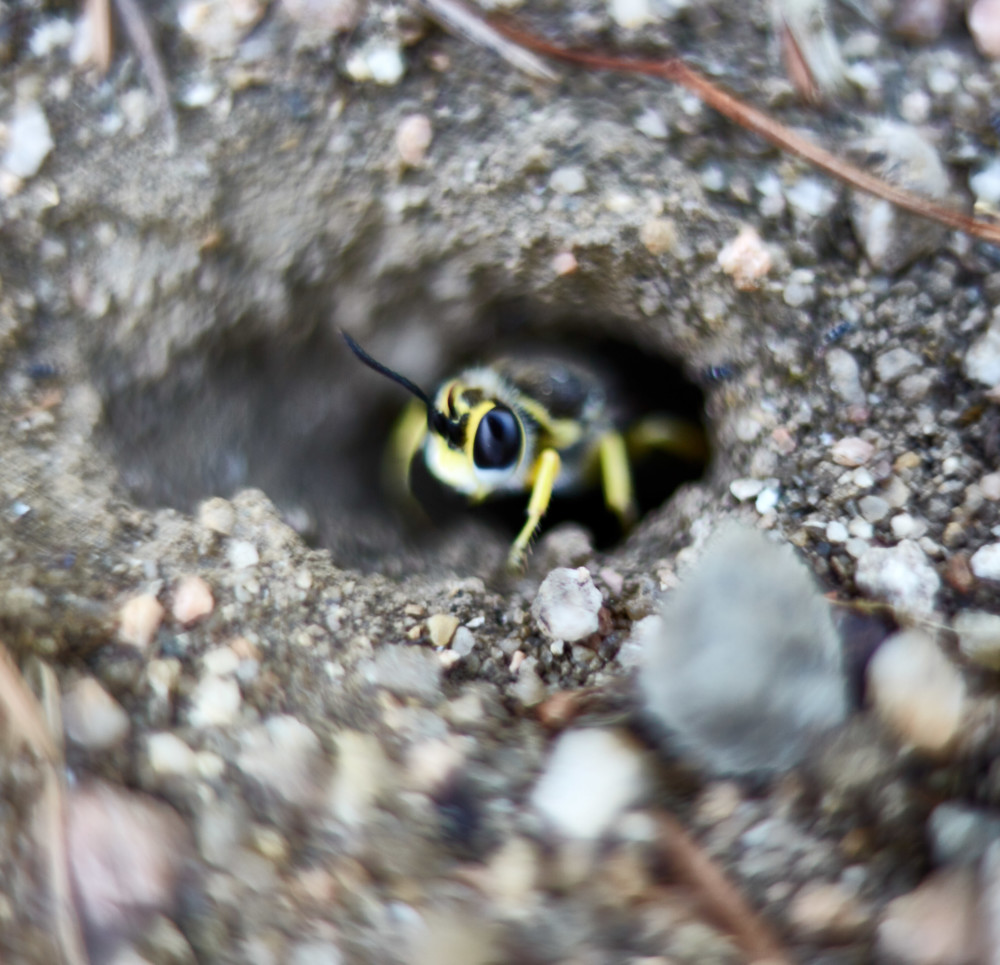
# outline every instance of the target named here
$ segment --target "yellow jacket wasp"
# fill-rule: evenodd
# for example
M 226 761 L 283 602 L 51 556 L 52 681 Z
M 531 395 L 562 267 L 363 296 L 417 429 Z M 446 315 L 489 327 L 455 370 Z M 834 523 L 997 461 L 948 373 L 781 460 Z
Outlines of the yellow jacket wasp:
M 606 389 L 597 377 L 579 364 L 548 358 L 500 358 L 487 365 L 469 367 L 442 383 L 432 397 L 404 376 L 375 360 L 346 333 L 341 335 L 359 361 L 405 388 L 415 397 L 394 430 L 388 454 L 389 482 L 398 495 L 408 494 L 410 465 L 421 449 L 428 471 L 446 486 L 475 503 L 498 494 L 529 493 L 525 523 L 511 546 L 507 564 L 514 570 L 522 567 L 531 541 L 554 494 L 576 492 L 600 482 L 606 504 L 626 529 L 636 520 L 636 509 L 629 455 L 658 447 L 688 460 L 703 461 L 707 449 L 701 428 L 671 415 L 644 418 L 623 434 L 612 417 Z

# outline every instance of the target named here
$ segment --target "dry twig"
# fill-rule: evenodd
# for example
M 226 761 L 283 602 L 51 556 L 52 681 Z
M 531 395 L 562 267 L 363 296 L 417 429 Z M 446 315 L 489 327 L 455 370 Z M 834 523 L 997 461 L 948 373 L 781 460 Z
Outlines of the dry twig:
M 777 938 L 767 924 L 754 912 L 718 866 L 695 842 L 676 819 L 663 812 L 656 818 L 659 828 L 658 843 L 678 879 L 692 889 L 707 914 L 719 925 L 731 933 L 751 962 L 767 961 L 769 965 L 790 965 L 790 960 Z

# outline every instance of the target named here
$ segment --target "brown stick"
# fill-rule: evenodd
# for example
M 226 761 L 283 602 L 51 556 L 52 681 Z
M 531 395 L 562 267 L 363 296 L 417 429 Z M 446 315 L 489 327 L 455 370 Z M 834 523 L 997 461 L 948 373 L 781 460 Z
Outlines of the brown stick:
M 940 204 L 890 183 L 842 159 L 782 124 L 762 111 L 743 102 L 717 86 L 678 58 L 656 61 L 621 58 L 563 48 L 505 24 L 496 24 L 498 30 L 524 47 L 553 58 L 593 69 L 654 76 L 680 85 L 697 95 L 703 102 L 739 125 L 756 133 L 784 151 L 797 155 L 832 176 L 864 192 L 888 201 L 898 207 L 951 228 L 1000 245 L 1000 224 L 974 218 L 949 206 Z
M 693 840 L 676 819 L 664 812 L 656 817 L 659 828 L 658 843 L 676 875 L 695 892 L 705 911 L 716 923 L 730 932 L 752 962 L 766 962 L 770 965 L 790 965 L 790 960 L 777 938 L 768 926 L 751 908 L 719 868 Z

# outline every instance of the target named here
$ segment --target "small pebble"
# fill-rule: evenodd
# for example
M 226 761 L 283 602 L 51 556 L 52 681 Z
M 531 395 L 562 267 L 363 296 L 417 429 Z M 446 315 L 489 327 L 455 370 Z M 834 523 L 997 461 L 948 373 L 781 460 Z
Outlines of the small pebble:
M 459 619 L 452 614 L 436 613 L 428 617 L 426 621 L 427 632 L 431 642 L 436 647 L 446 647 L 451 641 L 459 625 Z
M 173 618 L 183 626 L 188 626 L 211 613 L 214 608 L 214 600 L 211 589 L 206 581 L 200 577 L 192 575 L 181 578 L 174 592 L 172 610 Z
M 886 384 L 892 385 L 905 376 L 921 369 L 924 362 L 915 354 L 904 348 L 894 348 L 880 354 L 875 361 L 875 370 L 879 380 Z
M 978 201 L 983 204 L 992 207 L 1000 206 L 1000 160 L 995 159 L 969 178 L 970 189 Z
M 939 247 L 943 233 L 940 226 L 904 213 L 886 201 L 856 190 L 851 193 L 849 214 L 857 238 L 869 262 L 878 270 L 896 272 Z M 891 182 L 936 201 L 944 201 L 950 190 L 948 173 L 936 148 L 918 128 L 900 121 L 881 120 L 857 145 L 858 150 L 879 161 L 879 174 Z
M 169 732 L 150 734 L 146 739 L 146 752 L 148 763 L 154 775 L 160 778 L 171 777 L 193 777 L 198 771 L 197 756 L 190 746 L 174 734 Z
M 848 530 L 842 521 L 832 521 L 826 525 L 825 536 L 828 541 L 835 544 L 845 543 L 849 536 Z
M 13 118 L 7 125 L 4 151 L 0 164 L 9 173 L 20 179 L 27 179 L 37 174 L 45 160 L 54 147 L 54 143 L 45 113 L 38 103 L 30 102 L 22 105 L 16 110 Z
M 451 641 L 451 648 L 452 652 L 461 657 L 469 656 L 474 651 L 476 644 L 475 636 L 466 626 L 461 626 L 457 628 Z
M 1000 0 L 975 0 L 967 9 L 967 23 L 975 44 L 980 53 L 987 57 L 995 59 L 1000 58 Z
M 650 253 L 657 256 L 667 254 L 675 250 L 678 242 L 678 230 L 675 222 L 669 218 L 656 218 L 645 221 L 639 228 L 639 240 Z
M 860 368 L 854 356 L 844 349 L 835 346 L 826 353 L 825 363 L 832 390 L 843 401 L 854 406 L 864 406 L 866 402 L 866 396 L 860 379 Z
M 552 570 L 541 584 L 532 606 L 532 615 L 542 634 L 550 640 L 560 640 L 572 643 L 598 631 L 599 625 L 599 613 L 602 603 L 602 596 L 585 567 L 576 569 L 560 568 Z
M 373 682 L 399 697 L 412 697 L 431 705 L 437 703 L 441 697 L 442 666 L 433 653 L 424 648 L 397 645 L 381 647 L 375 655 L 373 670 Z
M 882 643 L 870 661 L 867 672 L 868 694 L 875 711 L 882 721 L 904 741 L 927 753 L 941 754 L 952 745 L 960 730 L 965 697 L 965 687 L 959 670 L 946 658 L 933 638 L 921 630 L 911 629 L 897 633 Z
M 91 938 L 148 933 L 150 922 L 157 914 L 166 915 L 174 908 L 182 873 L 194 849 L 184 822 L 172 808 L 150 796 L 94 781 L 68 788 L 64 810 L 66 829 L 66 849 L 73 887 L 74 903 Z M 170 961 L 192 961 L 187 956 Z
M 590 728 L 565 732 L 557 739 L 542 773 L 531 795 L 531 805 L 560 833 L 568 837 L 595 839 L 607 832 L 623 812 L 637 801 L 647 787 L 646 769 L 641 749 L 623 732 L 607 729 Z
M 939 37 L 944 27 L 949 10 L 949 0 L 897 0 L 893 17 L 893 27 L 898 34 L 908 40 L 918 43 L 931 43 Z
M 549 188 L 558 194 L 571 195 L 582 193 L 587 187 L 586 177 L 583 168 L 576 166 L 564 166 L 553 171 L 549 180 Z
M 229 501 L 215 496 L 203 502 L 198 507 L 197 516 L 199 525 L 221 535 L 228 536 L 232 534 L 236 521 L 235 509 Z
M 345 72 L 350 79 L 359 83 L 372 81 L 383 86 L 394 86 L 402 80 L 406 67 L 402 52 L 398 44 L 380 40 L 372 40 L 350 55 L 345 65 Z
M 263 16 L 267 5 L 259 0 L 186 0 L 177 11 L 179 26 L 203 52 L 212 57 L 227 58 L 232 56 L 243 39 Z
M 928 526 L 923 520 L 919 520 L 907 513 L 899 513 L 891 518 L 890 527 L 894 537 L 898 540 L 917 540 L 926 534 Z
M 842 466 L 852 468 L 862 466 L 869 462 L 875 454 L 874 445 L 859 437 L 844 437 L 833 444 L 830 451 L 833 462 Z
M 634 125 L 638 131 L 647 137 L 654 140 L 665 140 L 668 134 L 668 128 L 661 114 L 651 108 L 647 108 L 634 119 Z
M 791 901 L 788 911 L 789 922 L 794 932 L 803 939 L 822 940 L 840 943 L 855 939 L 862 933 L 870 920 L 868 910 L 859 905 L 856 897 L 839 884 L 814 882 L 803 886 Z
M 75 743 L 89 750 L 104 750 L 118 745 L 127 737 L 130 727 L 129 717 L 122 707 L 101 685 L 95 678 L 88 676 L 78 681 L 62 698 L 62 708 L 63 722 L 67 737 Z
M 319 786 L 319 776 L 324 771 L 324 758 L 319 740 L 313 731 L 290 715 L 277 715 L 268 718 L 258 725 L 241 734 L 239 752 L 236 758 L 236 765 L 242 773 L 270 793 L 290 804 L 304 806 L 312 802 Z
M 188 723 L 194 728 L 221 727 L 234 723 L 238 718 L 242 701 L 239 685 L 234 679 L 207 675 L 200 680 L 191 696 L 191 702 L 187 714 Z
M 334 818 L 350 827 L 362 826 L 370 817 L 374 802 L 393 777 L 392 767 L 378 739 L 368 734 L 348 730 L 337 733 L 334 742 L 336 752 L 334 772 L 328 787 L 327 808 Z M 276 768 L 272 776 L 280 779 L 280 773 Z
M 1000 384 L 1000 320 L 995 319 L 984 334 L 972 344 L 965 354 L 962 367 L 967 377 L 991 388 Z
M 970 869 L 951 869 L 932 873 L 913 891 L 892 900 L 887 906 L 876 929 L 876 960 L 896 965 L 973 965 L 984 961 L 979 944 L 980 924 L 977 912 L 978 890 L 974 874 Z
M 992 501 L 1000 501 L 1000 472 L 994 472 L 983 476 L 979 482 L 979 487 L 984 497 Z
M 756 499 L 764 489 L 765 485 L 764 481 L 751 478 L 742 478 L 731 481 L 729 489 L 734 498 L 741 502 L 747 501 L 751 499 Z
M 776 507 L 780 498 L 780 492 L 778 489 L 769 487 L 762 490 L 755 501 L 755 509 L 758 514 L 765 515 L 773 511 Z
M 953 628 L 958 637 L 960 651 L 970 661 L 993 670 L 1000 670 L 1000 615 L 974 610 L 962 610 L 954 618 Z
M 230 565 L 235 569 L 246 569 L 256 566 L 259 562 L 259 554 L 255 544 L 242 540 L 235 540 L 230 544 L 227 555 Z
M 810 572 L 788 545 L 779 545 L 758 532 L 730 524 L 717 534 L 666 600 L 659 625 L 644 620 L 642 669 L 639 678 L 647 713 L 665 725 L 671 745 L 679 747 L 712 772 L 724 774 L 766 773 L 788 769 L 812 749 L 817 737 L 842 721 L 846 709 L 839 640 L 828 607 Z
M 786 200 L 797 215 L 810 219 L 817 219 L 825 217 L 832 211 L 838 200 L 838 194 L 828 183 L 812 177 L 802 177 L 784 192 Z
M 859 510 L 863 518 L 869 522 L 874 524 L 886 518 L 890 511 L 890 506 L 883 498 L 873 495 L 866 495 L 859 500 L 858 505 Z
M 147 649 L 153 640 L 162 622 L 165 612 L 164 608 L 152 594 L 142 594 L 127 601 L 120 609 L 118 636 L 122 642 L 142 650 Z
M 884 600 L 906 612 L 925 616 L 933 611 L 940 586 L 940 578 L 924 552 L 916 542 L 904 539 L 897 546 L 889 548 L 877 547 L 868 548 L 858 562 L 855 578 L 859 589 L 870 596 Z
M 209 650 L 202 658 L 202 666 L 206 674 L 220 677 L 233 675 L 239 670 L 241 658 L 231 646 L 221 646 Z
M 933 860 L 939 866 L 974 865 L 978 863 L 989 846 L 1000 839 L 1000 817 L 993 811 L 955 802 L 946 802 L 935 807 L 928 818 L 927 835 Z
M 558 276 L 565 276 L 573 273 L 579 268 L 579 264 L 575 255 L 570 251 L 562 251 L 554 255 L 550 263 L 551 268 L 554 274 Z
M 287 16 L 296 23 L 299 32 L 296 37 L 296 45 L 301 48 L 310 49 L 318 49 L 328 44 L 337 35 L 351 30 L 358 24 L 364 5 L 357 0 L 281 0 L 281 7 Z
M 982 547 L 973 554 L 970 560 L 970 566 L 975 576 L 983 580 L 1000 581 L 1000 543 L 993 543 Z
M 527 708 L 535 707 L 546 698 L 546 688 L 538 673 L 538 660 L 534 657 L 526 657 L 519 651 L 521 658 L 518 662 L 515 670 L 515 659 L 511 660 L 511 672 L 517 674 L 517 678 L 510 690 L 513 697 L 522 705 Z
M 396 147 L 403 162 L 410 167 L 418 167 L 422 166 L 433 137 L 431 122 L 427 116 L 422 114 L 415 114 L 407 117 L 401 122 L 396 132 Z
M 783 301 L 790 307 L 800 307 L 815 301 L 815 273 L 809 269 L 796 269 L 791 273 L 783 291 Z
M 744 226 L 736 237 L 725 244 L 717 256 L 717 261 L 723 272 L 731 277 L 736 288 L 742 291 L 753 291 L 760 287 L 760 282 L 771 270 L 772 260 L 769 250 L 753 227 Z
M 657 19 L 650 0 L 608 0 L 608 12 L 617 25 L 626 29 L 635 30 L 653 22 Z

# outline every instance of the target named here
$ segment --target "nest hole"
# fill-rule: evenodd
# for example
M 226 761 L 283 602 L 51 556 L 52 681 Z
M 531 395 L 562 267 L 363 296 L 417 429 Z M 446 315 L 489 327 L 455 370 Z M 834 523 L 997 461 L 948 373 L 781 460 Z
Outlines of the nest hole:
M 501 561 L 523 518 L 527 495 L 500 499 L 473 508 L 436 485 L 417 464 L 411 481 L 431 517 L 417 525 L 380 487 L 381 462 L 392 427 L 408 398 L 403 390 L 360 365 L 333 330 L 324 326 L 297 340 L 259 337 L 248 343 L 224 339 L 177 362 L 162 379 L 152 384 L 120 380 L 106 394 L 105 436 L 129 497 L 141 506 L 193 512 L 200 501 L 213 496 L 229 497 L 247 487 L 261 488 L 309 543 L 328 549 L 337 565 L 396 575 L 412 572 L 459 571 L 484 573 Z M 437 380 L 511 350 L 570 357 L 595 364 L 607 374 L 630 414 L 667 413 L 704 424 L 704 397 L 677 363 L 608 333 L 627 331 L 626 326 L 573 320 L 533 327 L 529 314 L 505 304 L 502 333 L 492 323 L 497 307 L 479 317 L 462 344 L 436 345 L 427 330 L 385 329 L 365 341 L 370 351 L 432 391 Z M 623 537 L 597 490 L 587 495 L 553 499 L 541 532 L 572 520 L 590 530 L 598 548 L 609 548 Z M 659 507 L 681 483 L 700 477 L 706 466 L 657 455 L 633 466 L 641 512 Z

